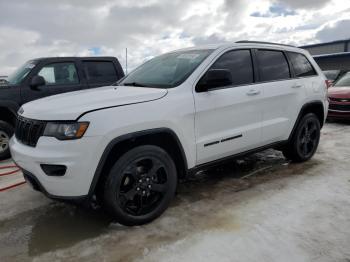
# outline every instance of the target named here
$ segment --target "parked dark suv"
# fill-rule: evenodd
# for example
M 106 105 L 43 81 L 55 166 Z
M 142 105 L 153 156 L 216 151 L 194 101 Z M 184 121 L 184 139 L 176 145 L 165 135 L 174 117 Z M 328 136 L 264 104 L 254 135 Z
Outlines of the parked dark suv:
M 104 86 L 110 85 L 114 83 L 124 76 L 124 72 L 118 60 L 114 57 L 86 57 L 82 58 L 74 57 L 57 57 L 55 58 L 41 58 L 28 61 L 0 84 L 0 159 L 8 158 L 10 155 L 8 142 L 10 137 L 13 135 L 16 116 L 18 110 L 22 104 L 44 97 L 62 93 Z

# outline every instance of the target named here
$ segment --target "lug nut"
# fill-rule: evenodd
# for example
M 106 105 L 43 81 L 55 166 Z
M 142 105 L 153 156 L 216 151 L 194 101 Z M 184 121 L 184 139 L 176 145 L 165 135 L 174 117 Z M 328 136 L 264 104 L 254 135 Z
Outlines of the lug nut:
M 142 183 L 142 179 L 140 179 L 139 182 Z
M 151 185 L 148 185 L 148 188 L 151 188 Z
M 140 191 L 140 188 L 138 186 L 136 190 L 139 191 Z

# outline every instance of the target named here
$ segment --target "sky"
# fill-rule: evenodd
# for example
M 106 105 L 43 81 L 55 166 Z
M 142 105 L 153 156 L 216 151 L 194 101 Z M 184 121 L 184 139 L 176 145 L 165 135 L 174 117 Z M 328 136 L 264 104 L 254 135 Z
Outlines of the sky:
M 49 56 L 94 56 L 99 55 L 116 56 L 125 68 L 125 48 L 128 48 L 128 71 L 151 58 L 165 52 L 186 47 L 217 43 L 233 42 L 239 40 L 251 40 L 270 41 L 298 45 L 310 44 L 350 38 L 350 0 L 194 0 L 65 0 L 55 1 L 51 0 L 0 0 L 0 75 L 8 75 L 27 60 L 38 57 Z

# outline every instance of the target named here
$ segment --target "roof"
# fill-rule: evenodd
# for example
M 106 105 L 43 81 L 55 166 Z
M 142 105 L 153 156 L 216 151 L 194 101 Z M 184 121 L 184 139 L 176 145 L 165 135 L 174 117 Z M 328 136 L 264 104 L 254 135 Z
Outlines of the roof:
M 35 58 L 31 60 L 34 61 L 41 60 L 39 61 L 48 60 L 53 60 L 51 59 L 58 60 L 65 60 L 69 59 L 73 60 L 78 59 L 88 59 L 92 60 L 99 59 L 108 59 L 108 60 L 112 59 L 116 59 L 116 57 L 106 56 L 101 56 L 85 57 L 75 56 L 72 56 L 68 57 L 45 57 Z
M 328 42 L 322 43 L 312 44 L 308 45 L 300 46 L 300 48 L 308 48 L 322 46 L 334 44 L 344 43 L 346 42 L 350 42 L 350 39 L 345 39 L 343 40 L 339 40 Z
M 264 47 L 274 49 L 279 48 L 285 50 L 302 50 L 299 48 L 294 46 L 283 44 L 269 42 L 253 41 L 239 41 L 235 42 L 227 43 L 215 44 L 211 44 L 191 47 L 172 51 L 172 52 L 176 52 L 181 50 L 183 51 L 188 50 L 209 49 L 224 49 L 232 47 L 240 47 L 240 46 L 244 47 L 246 46 L 259 48 L 260 47 Z
M 350 52 L 340 52 L 342 53 L 337 53 L 327 54 L 317 55 L 313 56 L 313 58 L 318 59 L 335 58 L 349 58 L 350 56 Z

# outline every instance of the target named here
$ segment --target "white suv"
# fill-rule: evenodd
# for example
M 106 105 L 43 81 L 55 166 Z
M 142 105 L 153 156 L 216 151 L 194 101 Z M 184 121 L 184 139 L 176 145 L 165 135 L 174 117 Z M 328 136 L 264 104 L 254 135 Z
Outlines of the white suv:
M 261 42 L 241 41 L 237 43 L 179 50 L 158 56 L 140 66 L 114 86 L 75 92 L 42 99 L 26 104 L 20 109 L 15 134 L 10 143 L 11 152 L 14 160 L 23 170 L 25 178 L 36 189 L 55 199 L 77 200 L 90 199 L 95 195 L 119 223 L 126 225 L 139 225 L 149 222 L 163 213 L 174 196 L 178 180 L 190 173 L 231 158 L 272 147 L 283 151 L 285 156 L 294 161 L 304 161 L 310 159 L 316 151 L 328 107 L 326 82 L 322 72 L 307 51 L 290 46 Z

